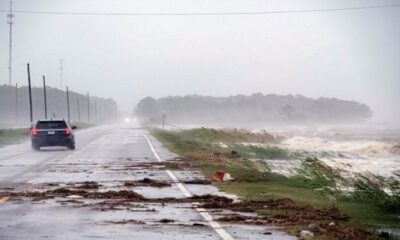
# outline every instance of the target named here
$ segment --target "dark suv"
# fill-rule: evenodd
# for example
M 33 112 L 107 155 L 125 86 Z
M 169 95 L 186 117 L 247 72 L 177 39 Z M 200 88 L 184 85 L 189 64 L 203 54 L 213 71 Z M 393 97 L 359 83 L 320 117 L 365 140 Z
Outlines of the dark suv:
M 66 146 L 67 148 L 72 150 L 75 149 L 75 140 L 73 130 L 77 128 L 74 126 L 71 127 L 65 120 L 39 120 L 36 124 L 31 130 L 31 136 L 32 148 L 35 150 L 40 150 L 40 147 L 49 146 Z

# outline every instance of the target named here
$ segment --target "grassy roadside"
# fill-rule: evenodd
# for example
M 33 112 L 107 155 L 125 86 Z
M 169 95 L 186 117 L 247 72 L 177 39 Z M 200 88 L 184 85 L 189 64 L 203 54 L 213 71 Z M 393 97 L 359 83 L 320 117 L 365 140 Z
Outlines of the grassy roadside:
M 186 161 L 190 161 L 192 166 L 200 169 L 210 179 L 214 171 L 221 170 L 228 172 L 236 179 L 231 182 L 219 182 L 215 184 L 226 192 L 237 194 L 246 201 L 263 201 L 271 199 L 289 198 L 302 205 L 310 205 L 319 209 L 337 208 L 340 212 L 351 217 L 346 221 L 341 221 L 340 224 L 358 229 L 367 230 L 371 232 L 381 228 L 400 229 L 399 218 L 399 213 L 396 209 L 399 203 L 398 199 L 386 196 L 385 193 L 379 193 L 379 188 L 371 188 L 371 184 L 363 182 L 353 182 L 360 184 L 365 189 L 357 193 L 362 193 L 361 197 L 347 196 L 338 190 L 339 182 L 346 181 L 337 172 L 310 158 L 305 158 L 303 168 L 296 176 L 288 177 L 270 172 L 267 165 L 260 172 L 260 167 L 256 162 L 249 160 L 253 157 L 259 159 L 288 159 L 300 157 L 294 153 L 289 153 L 273 144 L 279 141 L 267 133 L 252 133 L 241 130 L 219 130 L 202 128 L 198 129 L 176 131 L 152 130 L 153 135 L 161 141 L 165 147 L 178 154 Z M 375 201 L 371 201 L 371 197 L 376 195 L 383 205 L 393 202 L 394 210 L 386 211 Z M 340 239 L 344 237 L 333 234 L 317 234 L 317 239 Z M 294 224 L 286 226 L 289 231 L 297 235 L 300 226 Z M 288 210 L 283 213 L 280 209 L 278 214 L 285 214 L 291 217 L 297 214 Z M 270 210 L 264 212 L 261 208 L 260 213 L 271 214 Z M 245 145 L 241 143 L 258 143 L 253 145 Z M 325 224 L 320 220 L 314 220 L 319 224 Z M 376 234 L 374 233 L 369 237 L 376 238 Z
M 29 128 L 3 128 L 5 129 L 0 129 L 0 147 L 3 147 L 7 145 L 16 144 L 21 143 L 28 140 L 30 136 L 30 132 Z M 85 123 L 72 123 L 72 125 L 77 126 L 77 130 L 84 129 L 96 126 L 97 125 Z
M 0 147 L 2 147 L 6 145 L 14 144 L 23 142 L 24 141 L 28 140 L 30 133 L 28 128 L 17 128 L 15 129 L 0 129 Z

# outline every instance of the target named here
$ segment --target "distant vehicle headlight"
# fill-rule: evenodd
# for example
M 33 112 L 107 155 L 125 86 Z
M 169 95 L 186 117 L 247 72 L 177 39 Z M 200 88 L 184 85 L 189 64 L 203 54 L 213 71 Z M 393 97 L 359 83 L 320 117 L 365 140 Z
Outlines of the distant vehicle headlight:
M 125 118 L 125 122 L 129 123 L 130 121 L 131 123 L 131 119 L 129 118 Z

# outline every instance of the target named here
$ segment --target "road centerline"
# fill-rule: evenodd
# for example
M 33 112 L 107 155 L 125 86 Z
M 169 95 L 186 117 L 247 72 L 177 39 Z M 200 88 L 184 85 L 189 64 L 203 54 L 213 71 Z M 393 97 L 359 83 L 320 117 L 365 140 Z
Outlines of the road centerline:
M 192 204 L 194 208 L 217 234 L 224 240 L 234 240 L 234 238 L 227 232 L 222 227 L 219 223 L 214 220 L 212 216 L 206 209 L 198 207 L 199 203 L 196 202 L 192 203 Z M 170 170 L 165 170 L 167 174 L 174 182 L 181 192 L 187 197 L 192 197 L 193 195 L 186 188 Z M 148 137 L 144 134 L 143 135 L 143 136 L 147 142 L 153 154 L 158 162 L 163 162 L 163 161 L 156 151 L 153 145 Z

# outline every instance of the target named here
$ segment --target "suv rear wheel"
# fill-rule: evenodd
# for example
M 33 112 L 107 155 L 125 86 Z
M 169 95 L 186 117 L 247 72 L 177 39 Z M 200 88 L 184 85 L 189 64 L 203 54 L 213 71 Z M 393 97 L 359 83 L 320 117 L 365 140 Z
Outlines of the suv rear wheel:
M 40 150 L 40 146 L 36 144 L 32 143 L 32 149 L 36 151 L 39 151 Z
M 75 143 L 73 142 L 68 145 L 68 149 L 73 150 L 75 150 Z

